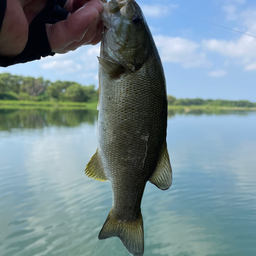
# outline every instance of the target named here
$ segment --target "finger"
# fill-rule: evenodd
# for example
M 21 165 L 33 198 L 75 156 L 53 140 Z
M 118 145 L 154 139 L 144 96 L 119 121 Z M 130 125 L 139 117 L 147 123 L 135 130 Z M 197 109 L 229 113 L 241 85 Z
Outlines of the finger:
M 101 21 L 99 24 L 90 28 L 83 39 L 81 41 L 72 43 L 59 52 L 57 53 L 65 53 L 69 51 L 73 51 L 77 49 L 79 47 L 83 45 L 87 45 L 90 44 L 94 45 L 101 41 L 102 37 L 103 25 Z
M 98 23 L 100 18 L 100 14 L 103 10 L 103 5 L 100 9 L 96 2 L 96 8 L 94 5 L 95 0 L 93 0 L 69 16 L 66 20 L 58 22 L 52 25 L 47 23 L 46 27 L 49 43 L 53 52 L 59 52 L 65 48 L 72 43 L 81 41 L 84 36 L 91 26 Z
M 89 43 L 89 44 L 94 45 L 98 44 L 102 39 L 103 35 L 103 28 L 104 26 L 102 20 L 98 25 L 97 32 L 95 36 Z

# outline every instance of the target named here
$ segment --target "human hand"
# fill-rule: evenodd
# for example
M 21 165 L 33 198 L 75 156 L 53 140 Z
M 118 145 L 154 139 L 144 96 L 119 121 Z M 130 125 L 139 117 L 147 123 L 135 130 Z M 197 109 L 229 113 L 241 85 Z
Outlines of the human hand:
M 68 0 L 64 7 L 69 13 L 69 14 L 66 20 L 60 21 L 54 24 L 46 24 L 46 30 L 49 42 L 52 52 L 59 53 L 64 53 L 76 49 L 82 45 L 87 44 L 96 44 L 101 40 L 102 36 L 103 25 L 99 18 L 103 10 L 103 6 L 99 0 Z M 0 56 L 12 57 L 16 56 L 23 51 L 27 43 L 29 31 L 29 25 L 33 20 L 44 8 L 46 6 L 47 0 L 7 0 L 7 5 L 0 35 Z
M 102 3 L 98 0 L 93 0 L 89 1 L 85 0 L 68 0 L 64 7 L 70 13 L 66 20 L 61 21 L 54 24 L 47 24 L 46 27 L 49 43 L 53 52 L 58 53 L 65 53 L 69 51 L 74 50 L 83 45 L 90 44 L 94 45 L 100 42 L 102 38 L 103 24 L 101 20 L 100 21 L 100 16 L 103 11 L 103 7 Z

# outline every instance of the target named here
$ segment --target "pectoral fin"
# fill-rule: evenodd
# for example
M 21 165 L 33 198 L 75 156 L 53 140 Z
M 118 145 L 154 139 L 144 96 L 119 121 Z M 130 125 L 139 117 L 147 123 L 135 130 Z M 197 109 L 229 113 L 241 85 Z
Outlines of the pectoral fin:
M 101 161 L 100 156 L 99 158 L 98 148 L 96 152 L 90 160 L 85 169 L 85 174 L 89 177 L 96 180 L 103 181 L 107 181 L 108 179 L 105 174 L 104 171 Z
M 167 151 L 167 146 L 166 141 L 163 145 L 159 158 L 156 168 L 154 172 L 150 178 L 149 181 L 155 185 L 159 188 L 163 190 L 165 190 L 169 188 L 171 186 L 172 182 L 172 170 L 169 158 L 168 149 Z
M 104 71 L 106 73 L 113 78 L 114 78 L 125 72 L 125 68 L 123 66 L 113 62 L 111 62 L 102 58 L 98 57 L 99 62 L 102 67 L 102 68 Z

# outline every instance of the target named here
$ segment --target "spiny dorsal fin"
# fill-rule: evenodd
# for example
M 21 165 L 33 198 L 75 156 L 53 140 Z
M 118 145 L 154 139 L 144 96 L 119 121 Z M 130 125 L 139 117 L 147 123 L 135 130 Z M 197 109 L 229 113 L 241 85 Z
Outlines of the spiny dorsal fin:
M 113 78 L 117 77 L 121 74 L 125 72 L 125 68 L 122 66 L 118 64 L 117 63 L 111 62 L 102 58 L 98 57 L 99 62 L 105 72 L 106 73 Z
M 143 256 L 144 248 L 144 238 L 143 223 L 143 219 L 141 213 L 140 214 L 138 218 L 133 220 L 119 220 L 113 216 L 112 209 L 111 210 L 99 234 L 99 238 L 100 240 L 115 236 L 120 238 L 120 239 L 128 251 L 134 256 Z
M 103 181 L 107 181 L 108 179 L 105 174 L 104 171 L 101 161 L 100 157 L 99 156 L 98 150 L 97 148 L 96 152 L 90 160 L 85 169 L 85 174 L 89 177 L 96 180 Z
M 156 168 L 154 172 L 150 178 L 149 181 L 155 185 L 159 188 L 163 190 L 165 190 L 169 188 L 171 186 L 172 182 L 172 170 L 169 158 L 168 149 L 167 151 L 167 146 L 166 141 L 163 145 L 159 158 Z

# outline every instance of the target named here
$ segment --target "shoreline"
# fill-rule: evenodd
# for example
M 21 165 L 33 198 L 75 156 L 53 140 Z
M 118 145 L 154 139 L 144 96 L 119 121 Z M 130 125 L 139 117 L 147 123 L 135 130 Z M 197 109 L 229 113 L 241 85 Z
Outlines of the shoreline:
M 176 105 L 178 106 L 169 105 L 168 108 L 168 110 L 184 110 L 184 112 L 189 112 L 195 110 L 203 110 L 207 111 L 222 110 L 233 110 L 250 111 L 256 111 L 256 107 L 238 107 L 220 106 L 202 105 L 194 105 L 188 106 Z
M 94 103 L 89 103 L 69 102 L 60 102 L 40 101 L 18 101 L 0 100 L 0 109 L 67 109 L 96 110 L 97 108 L 97 103 L 93 102 Z
M 68 102 L 62 102 L 40 101 L 18 101 L 0 100 L 0 109 L 43 109 L 47 110 L 54 109 L 58 109 L 91 110 L 97 110 L 97 102 L 90 103 Z M 189 112 L 195 110 L 215 111 L 218 110 L 231 110 L 252 111 L 256 111 L 256 107 L 235 107 L 223 106 L 201 105 L 190 105 L 192 106 L 179 105 L 173 106 L 175 105 L 168 105 L 168 111 L 171 110 L 182 110 L 185 112 Z

